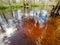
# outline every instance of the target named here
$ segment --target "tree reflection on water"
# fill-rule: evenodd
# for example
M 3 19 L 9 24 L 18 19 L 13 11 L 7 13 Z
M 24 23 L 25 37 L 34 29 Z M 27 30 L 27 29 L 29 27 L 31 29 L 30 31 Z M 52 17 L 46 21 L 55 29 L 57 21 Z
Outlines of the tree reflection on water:
M 48 12 L 46 10 L 35 9 L 31 10 L 28 12 L 28 10 L 26 10 L 26 12 L 23 11 L 21 10 L 16 10 L 16 11 L 13 11 L 13 17 L 10 16 L 11 15 L 11 12 L 6 12 L 6 13 L 4 13 L 6 15 L 6 19 L 7 19 L 8 23 L 5 20 L 1 15 L 0 18 L 1 21 L 0 22 L 1 25 L 0 27 L 2 27 L 2 28 L 0 29 L 0 32 L 3 32 L 1 31 L 3 27 L 3 30 L 5 30 L 5 32 L 4 33 L 1 33 L 1 35 L 0 35 L 1 37 L 0 38 L 1 40 L 0 40 L 1 45 L 3 45 L 2 43 L 4 42 L 4 45 L 55 45 L 55 30 L 56 30 L 56 25 L 53 24 L 52 22 L 53 22 L 53 20 L 51 20 L 51 17 L 50 18 Z M 8 18 L 7 18 L 7 15 L 8 15 Z M 6 14 L 7 13 L 7 14 Z M 8 14 L 9 14 L 9 15 Z M 26 14 L 26 15 L 25 14 Z

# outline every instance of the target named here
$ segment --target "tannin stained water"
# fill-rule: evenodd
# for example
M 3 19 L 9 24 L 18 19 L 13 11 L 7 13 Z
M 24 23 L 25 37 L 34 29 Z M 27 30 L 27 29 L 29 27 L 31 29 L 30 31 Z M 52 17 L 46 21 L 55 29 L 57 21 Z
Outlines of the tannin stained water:
M 4 45 L 55 45 L 56 41 L 55 43 L 56 35 L 56 25 L 54 23 L 54 18 L 55 20 L 54 16 L 53 18 L 49 17 L 49 14 L 48 16 L 46 11 L 45 13 L 45 10 L 40 11 L 40 9 L 32 9 L 31 11 L 27 11 L 23 13 L 23 11 L 19 10 L 18 11 L 14 11 L 12 12 L 13 14 L 13 19 L 12 16 L 10 20 L 9 18 L 11 17 L 9 16 L 8 17 L 6 16 L 8 20 L 8 25 L 4 19 L 4 22 L 2 19 L 0 23 L 3 21 L 2 25 L 2 26 L 6 32 L 2 34 L 4 35 L 2 37 Z M 12 15 L 8 12 L 9 13 L 4 15 L 6 15 L 10 14 L 8 15 Z M 41 12 L 41 13 L 40 14 L 40 12 Z M 43 14 L 43 12 L 44 12 L 44 13 Z M 46 15 L 47 15 L 47 16 L 46 17 Z M 53 19 L 53 20 L 52 21 L 52 19 Z M 58 19 L 56 19 L 56 20 L 57 20 Z
M 35 22 L 33 18 L 32 19 L 25 19 L 24 21 L 22 21 L 23 24 L 21 26 L 19 22 L 17 26 L 17 30 L 14 35 L 11 36 L 9 39 L 11 42 L 9 45 L 44 45 L 44 44 L 47 45 L 47 41 L 49 45 L 54 45 L 54 38 L 55 38 L 55 27 L 52 24 L 49 23 L 44 23 L 44 25 L 43 28 L 41 28 L 39 22 L 36 23 L 36 25 L 35 25 Z M 19 25 L 20 25 L 20 26 Z

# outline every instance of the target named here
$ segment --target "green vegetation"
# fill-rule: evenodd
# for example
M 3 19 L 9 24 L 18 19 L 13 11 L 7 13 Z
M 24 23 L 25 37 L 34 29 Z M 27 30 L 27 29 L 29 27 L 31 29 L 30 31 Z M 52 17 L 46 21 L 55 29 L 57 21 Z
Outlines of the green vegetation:
M 4 9 L 8 9 L 13 8 L 11 9 L 16 8 L 20 8 L 24 6 L 21 4 L 10 4 L 12 5 L 6 4 L 0 4 L 0 10 Z
M 14 9 L 23 8 L 25 6 L 22 4 L 0 4 L 0 10 L 4 9 L 2 10 L 7 9 Z M 45 8 L 49 6 L 50 5 L 40 4 L 30 4 L 25 7 L 34 7 L 32 8 L 36 7 Z
M 31 4 L 30 7 L 39 7 L 39 5 L 37 4 Z
M 9 7 L 9 5 L 5 4 L 0 4 L 0 9 L 5 9 Z
M 20 8 L 24 6 L 21 4 L 11 4 L 10 7 L 15 8 Z

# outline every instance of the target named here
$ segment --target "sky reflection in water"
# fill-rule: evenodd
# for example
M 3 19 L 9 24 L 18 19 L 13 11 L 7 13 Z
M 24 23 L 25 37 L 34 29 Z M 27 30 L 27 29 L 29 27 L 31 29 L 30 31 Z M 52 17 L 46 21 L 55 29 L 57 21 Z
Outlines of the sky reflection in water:
M 29 17 L 34 18 L 35 23 L 34 24 L 36 27 L 36 23 L 40 22 L 38 23 L 40 23 L 40 27 L 43 28 L 45 22 L 49 22 L 48 21 L 49 16 L 48 15 L 47 17 L 48 13 L 46 10 L 36 9 L 38 8 L 30 10 L 29 14 L 28 12 L 23 12 L 20 10 L 18 10 L 14 11 L 13 9 L 13 18 L 7 19 L 8 21 L 8 25 L 5 20 L 1 15 L 0 18 L 0 24 L 1 24 L 3 28 L 6 32 L 2 34 L 3 35 L 2 40 L 6 35 L 7 37 L 7 39 L 12 36 L 13 36 L 16 31 L 18 30 L 17 27 L 18 23 L 21 27 L 19 28 L 22 28 L 23 22 L 23 18 L 21 18 L 26 16 L 26 19 L 31 18 Z M 23 33 L 21 33 L 25 31 L 23 30 L 21 30 L 23 31 L 19 33 L 22 35 L 23 35 Z M 8 43 L 10 42 L 5 40 L 5 44 L 7 42 Z M 21 36 L 20 38 L 22 38 Z M 22 45 L 24 45 L 23 43 Z M 25 15 L 24 16 L 24 14 L 25 14 Z M 1 36 L 2 35 L 0 35 L 0 36 Z M 1 41 L 1 40 L 0 39 L 0 41 Z

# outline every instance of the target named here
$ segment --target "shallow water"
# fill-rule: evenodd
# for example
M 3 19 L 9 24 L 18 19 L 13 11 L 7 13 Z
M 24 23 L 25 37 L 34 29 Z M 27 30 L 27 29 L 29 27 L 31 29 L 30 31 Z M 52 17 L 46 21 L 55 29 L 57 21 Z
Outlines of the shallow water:
M 59 19 L 54 17 L 52 18 L 51 18 L 48 11 L 44 9 L 36 8 L 29 8 L 27 9 L 23 10 L 25 9 L 12 10 L 5 12 L 3 11 L 0 15 L 0 21 L 1 19 L 0 24 L 1 29 L 0 30 L 1 34 L 0 37 L 1 35 L 0 40 L 1 45 L 55 45 L 55 43 L 59 45 L 60 44 L 56 43 L 55 39 L 56 41 L 56 33 L 57 25 L 59 25 L 55 23 L 59 22 L 54 20 L 55 18 L 56 20 Z

